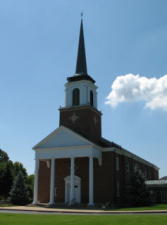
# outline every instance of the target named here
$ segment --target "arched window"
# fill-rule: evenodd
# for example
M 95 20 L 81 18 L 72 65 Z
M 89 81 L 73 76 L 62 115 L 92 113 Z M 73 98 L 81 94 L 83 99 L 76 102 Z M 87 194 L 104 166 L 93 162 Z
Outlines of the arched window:
M 80 103 L 80 90 L 77 88 L 76 87 L 73 91 L 72 97 L 73 95 L 73 101 L 72 105 L 74 106 L 78 106 Z
M 91 89 L 90 94 L 90 105 L 94 106 L 93 105 L 93 91 Z
M 130 170 L 130 165 L 128 159 L 126 162 L 126 171 L 129 172 Z

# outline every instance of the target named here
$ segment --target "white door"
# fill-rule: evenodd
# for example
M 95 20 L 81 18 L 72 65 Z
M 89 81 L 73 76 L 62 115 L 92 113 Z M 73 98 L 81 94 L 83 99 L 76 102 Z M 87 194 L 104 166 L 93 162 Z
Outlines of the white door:
M 74 203 L 81 203 L 81 179 L 79 177 L 75 176 L 74 191 Z M 70 203 L 71 186 L 71 180 L 69 175 L 68 177 L 67 177 L 63 180 L 65 180 L 65 203 Z
M 79 186 L 78 184 L 75 184 L 74 189 L 74 195 L 75 203 L 80 203 L 80 199 L 79 201 L 80 197 Z

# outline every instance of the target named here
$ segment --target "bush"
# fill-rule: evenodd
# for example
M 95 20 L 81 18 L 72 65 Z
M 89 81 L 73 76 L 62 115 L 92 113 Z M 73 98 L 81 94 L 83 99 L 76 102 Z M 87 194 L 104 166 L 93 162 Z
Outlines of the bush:
M 28 193 L 27 189 L 25 185 L 25 182 L 24 177 L 21 171 L 19 171 L 18 175 L 15 177 L 13 185 L 10 192 L 10 195 L 9 200 L 13 203 L 11 204 L 20 205 L 24 205 L 28 203 L 29 201 L 28 197 Z
M 150 205 L 151 203 L 150 197 L 150 193 L 145 183 L 145 179 L 144 176 L 141 171 L 137 171 L 132 175 L 131 179 L 130 184 L 127 188 L 127 197 L 129 205 L 134 206 L 141 206 Z

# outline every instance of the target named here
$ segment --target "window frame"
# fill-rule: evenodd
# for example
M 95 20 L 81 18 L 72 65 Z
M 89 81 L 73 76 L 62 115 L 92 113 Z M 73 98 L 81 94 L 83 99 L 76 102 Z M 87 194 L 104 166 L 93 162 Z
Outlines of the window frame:
M 72 92 L 72 106 L 76 106 L 80 105 L 80 89 L 78 88 L 74 88 Z
M 120 197 L 120 182 L 118 181 L 116 181 L 116 197 Z

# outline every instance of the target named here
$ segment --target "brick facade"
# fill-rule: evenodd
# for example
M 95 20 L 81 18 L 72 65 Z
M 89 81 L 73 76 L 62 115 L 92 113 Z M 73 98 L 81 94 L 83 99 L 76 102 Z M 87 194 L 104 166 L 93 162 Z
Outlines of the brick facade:
M 126 203 L 126 197 L 125 199 L 126 191 L 126 187 L 132 174 L 134 170 L 133 166 L 137 163 L 140 165 L 140 169 L 146 168 L 151 171 L 152 177 L 153 180 L 158 179 L 157 175 L 157 171 L 152 167 L 147 166 L 128 157 L 123 155 L 119 155 L 113 151 L 111 152 L 103 152 L 102 159 L 102 165 L 99 165 L 98 159 L 94 159 L 94 202 L 97 204 L 105 203 L 109 202 L 113 205 L 118 205 Z M 65 183 L 64 178 L 70 175 L 70 159 L 55 159 L 55 185 L 56 191 L 55 202 L 60 203 L 65 203 Z M 87 204 L 89 200 L 89 160 L 88 156 L 83 158 L 75 158 L 75 175 L 81 178 L 81 203 Z M 40 202 L 49 202 L 50 196 L 50 168 L 47 167 L 47 163 L 44 161 L 40 161 L 39 172 L 39 179 L 38 198 Z M 116 158 L 120 159 L 119 160 L 119 170 L 116 169 Z M 130 162 L 129 169 L 127 172 L 126 163 L 128 159 Z M 120 185 L 119 196 L 117 196 L 117 183 Z
M 50 196 L 50 168 L 47 167 L 46 161 L 40 161 L 39 166 L 38 184 L 38 201 L 41 202 L 49 202 Z
M 91 141 L 95 143 L 99 144 L 101 135 L 101 116 L 102 114 L 96 109 L 90 105 L 86 105 L 88 106 L 77 107 L 65 108 L 60 108 L 60 126 L 62 125 L 74 131 Z M 74 114 L 77 118 L 76 121 L 73 122 L 71 118 Z

